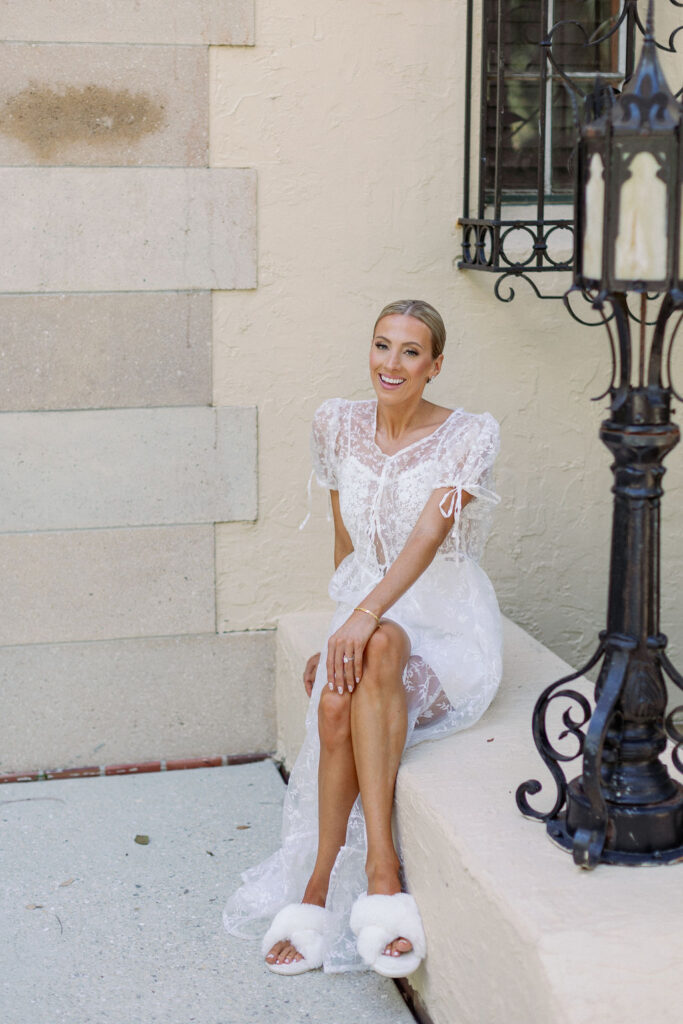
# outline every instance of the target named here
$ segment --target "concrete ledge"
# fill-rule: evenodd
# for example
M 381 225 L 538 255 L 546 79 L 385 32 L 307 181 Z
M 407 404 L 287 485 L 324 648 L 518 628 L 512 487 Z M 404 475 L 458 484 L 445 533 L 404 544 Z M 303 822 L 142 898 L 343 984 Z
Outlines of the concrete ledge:
M 586 874 L 548 840 L 542 825 L 522 819 L 513 800 L 517 784 L 533 776 L 545 784 L 535 806 L 549 806 L 553 791 L 531 738 L 531 712 L 542 687 L 568 671 L 567 665 L 514 624 L 506 620 L 504 681 L 495 703 L 477 726 L 443 740 L 424 744 L 408 752 L 398 777 L 396 822 L 409 883 L 423 914 L 429 948 L 428 959 L 410 980 L 435 1024 L 591 1024 L 633 1024 L 666 1019 L 683 998 L 683 981 L 677 942 L 682 908 L 679 894 L 683 868 L 674 866 L 643 870 L 602 866 Z M 312 636 L 324 625 L 322 616 L 310 615 L 307 625 L 300 616 L 283 616 L 278 627 L 277 707 L 300 705 L 301 672 Z M 302 727 L 293 717 L 279 721 L 278 750 L 290 761 Z M 285 674 L 285 666 L 293 664 L 298 646 L 297 676 Z M 579 770 L 569 764 L 570 778 Z
M 305 721 L 308 699 L 303 686 L 302 675 L 308 657 L 322 649 L 332 613 L 293 613 L 279 618 L 276 648 L 276 684 L 275 695 L 277 730 L 277 756 L 283 763 L 287 771 L 291 770 L 305 735 Z

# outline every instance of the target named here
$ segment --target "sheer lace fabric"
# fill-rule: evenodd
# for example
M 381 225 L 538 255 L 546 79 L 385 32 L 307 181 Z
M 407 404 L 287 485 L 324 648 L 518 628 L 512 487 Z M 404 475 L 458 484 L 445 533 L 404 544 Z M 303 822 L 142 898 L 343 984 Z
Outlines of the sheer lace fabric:
M 498 449 L 498 425 L 489 414 L 473 415 L 458 409 L 433 433 L 389 457 L 376 445 L 376 402 L 326 401 L 315 414 L 311 443 L 314 469 L 320 485 L 339 491 L 341 514 L 355 548 L 333 574 L 328 593 L 338 604 L 328 632 L 331 636 L 383 576 L 402 548 L 433 490 L 449 488 L 440 508 L 444 516 L 454 515 L 454 525 L 430 566 L 386 615 L 404 627 L 411 641 L 411 654 L 404 675 L 409 717 L 406 747 L 466 728 L 479 719 L 495 695 L 501 676 L 501 627 L 497 602 L 490 582 L 477 563 L 490 527 L 491 512 L 498 499 L 492 488 L 492 468 Z M 318 670 L 306 720 L 306 739 L 290 777 L 284 805 L 281 848 L 264 862 L 243 874 L 243 885 L 230 899 L 224 913 L 225 927 L 235 935 L 262 935 L 273 915 L 287 903 L 300 901 L 315 861 L 317 842 L 317 774 L 319 754 L 317 707 L 326 678 L 324 655 Z M 345 844 L 337 857 L 326 903 L 335 920 L 323 968 L 328 971 L 363 970 L 348 923 L 351 904 L 365 888 L 366 834 L 360 797 L 350 815 Z M 463 490 L 477 498 L 462 508 Z

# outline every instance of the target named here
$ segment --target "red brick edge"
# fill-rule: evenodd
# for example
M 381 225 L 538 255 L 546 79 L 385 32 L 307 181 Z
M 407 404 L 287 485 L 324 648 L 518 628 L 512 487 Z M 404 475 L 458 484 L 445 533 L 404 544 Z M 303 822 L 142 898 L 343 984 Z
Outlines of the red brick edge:
M 0 775 L 0 784 L 104 776 L 127 775 L 225 766 L 252 763 L 262 761 L 272 757 L 267 753 L 249 753 L 238 755 L 220 755 L 213 757 L 202 757 L 179 759 L 166 759 L 157 761 L 71 768 L 48 771 L 27 771 Z

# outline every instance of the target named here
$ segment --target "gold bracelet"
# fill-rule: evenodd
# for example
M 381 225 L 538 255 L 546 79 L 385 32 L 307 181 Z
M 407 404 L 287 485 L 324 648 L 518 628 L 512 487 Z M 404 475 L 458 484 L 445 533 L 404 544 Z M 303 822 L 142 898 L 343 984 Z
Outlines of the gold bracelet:
M 380 618 L 373 612 L 363 607 L 358 606 L 354 608 L 354 611 L 358 611 L 363 612 L 370 615 L 375 618 L 378 624 L 378 628 L 381 627 L 381 622 Z

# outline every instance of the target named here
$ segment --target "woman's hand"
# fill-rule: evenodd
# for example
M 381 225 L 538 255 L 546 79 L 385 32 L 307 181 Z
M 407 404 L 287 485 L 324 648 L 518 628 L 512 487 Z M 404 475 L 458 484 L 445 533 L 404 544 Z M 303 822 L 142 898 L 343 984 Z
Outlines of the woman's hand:
M 336 689 L 341 696 L 345 688 L 351 693 L 362 678 L 363 660 L 364 649 L 370 637 L 378 627 L 377 621 L 366 613 L 354 611 L 338 630 L 329 638 L 326 661 L 328 685 L 331 690 Z
M 321 651 L 311 655 L 307 661 L 303 675 L 303 680 L 305 689 L 308 696 L 311 696 L 316 674 L 321 656 Z

